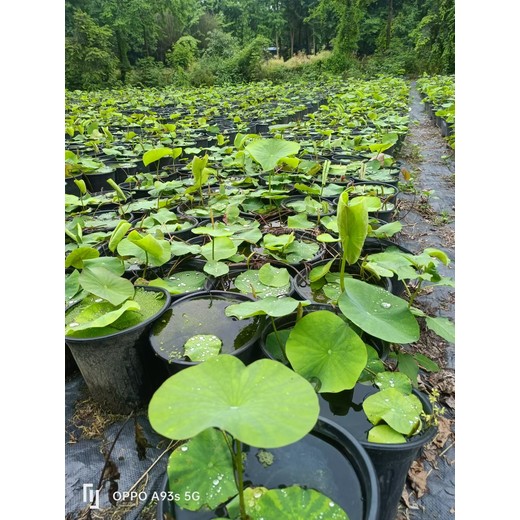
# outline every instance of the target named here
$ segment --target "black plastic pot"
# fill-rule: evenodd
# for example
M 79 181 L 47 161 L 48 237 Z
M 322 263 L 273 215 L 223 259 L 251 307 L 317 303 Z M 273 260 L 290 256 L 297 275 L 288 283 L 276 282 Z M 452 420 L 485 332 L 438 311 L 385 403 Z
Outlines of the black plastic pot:
M 276 259 L 269 254 L 267 250 L 264 250 L 261 244 L 257 255 L 261 258 L 277 260 L 282 263 L 293 266 L 295 269 L 299 270 L 303 268 L 305 264 L 315 262 L 323 258 L 326 252 L 325 244 L 317 241 L 314 235 L 298 230 L 291 230 L 287 228 L 279 227 L 281 228 L 275 228 L 271 230 L 272 234 L 280 235 L 281 234 L 287 234 L 293 232 L 297 241 L 303 241 L 316 242 L 319 246 L 317 254 L 312 258 L 298 262 L 291 263 L 285 260 Z
M 216 335 L 222 342 L 222 352 L 236 356 L 246 364 L 252 362 L 257 356 L 257 345 L 260 329 L 260 325 L 263 321 L 263 317 L 259 316 L 242 320 L 225 316 L 225 309 L 230 305 L 248 301 L 254 301 L 254 299 L 241 293 L 233 293 L 225 291 L 212 290 L 192 293 L 173 301 L 168 309 L 150 330 L 150 343 L 156 355 L 166 368 L 167 372 L 171 375 L 185 368 L 199 363 L 187 359 L 183 353 L 186 340 L 197 335 Z
M 369 157 L 364 155 L 358 154 L 338 153 L 332 155 L 331 160 L 333 164 L 349 164 L 352 162 L 361 161 L 365 161 L 369 159 Z
M 400 170 L 397 168 L 387 168 L 384 170 L 390 170 L 386 173 L 387 177 L 385 180 L 381 180 L 371 179 L 370 173 L 366 174 L 366 176 L 362 179 L 358 177 L 353 176 L 352 180 L 354 184 L 358 184 L 362 182 L 366 182 L 371 184 L 374 183 L 383 182 L 388 185 L 393 186 L 397 189 L 399 180 Z
M 79 371 L 79 369 L 75 360 L 71 352 L 69 347 L 65 344 L 65 377 L 67 377 L 71 376 L 77 372 Z
M 153 354 L 149 341 L 149 331 L 153 323 L 166 311 L 171 301 L 169 293 L 162 288 L 135 286 L 146 290 L 162 293 L 164 297 L 164 305 L 155 315 L 133 327 L 113 334 L 92 338 L 80 338 L 66 337 L 65 339 L 93 398 L 112 413 L 127 414 L 146 403 L 167 376 Z
M 150 275 L 146 277 L 149 281 L 158 278 L 166 278 L 176 273 L 190 271 L 198 271 L 202 272 L 200 265 L 189 260 L 188 259 L 183 261 L 178 258 L 174 258 L 162 266 L 155 268 L 149 270 Z M 207 277 L 203 288 L 198 289 L 195 291 L 189 291 L 179 294 L 171 294 L 171 300 L 172 302 L 191 294 L 197 293 L 201 291 L 208 291 L 216 289 L 216 280 L 212 276 L 206 275 Z M 138 275 L 142 275 L 141 271 Z
M 304 195 L 295 195 L 282 200 L 281 207 L 289 211 L 293 214 L 297 213 L 295 209 L 291 207 L 291 203 L 302 201 L 307 197 Z M 336 205 L 332 202 L 330 202 L 326 199 L 329 205 L 329 209 L 327 212 L 320 214 L 320 217 L 335 215 L 336 213 Z M 318 215 L 307 213 L 308 220 L 317 221 Z
M 412 255 L 416 254 L 404 247 L 396 243 L 386 239 L 367 238 L 363 247 L 363 255 L 373 254 L 383 252 L 390 247 L 397 247 L 401 252 Z M 395 274 L 391 279 L 391 293 L 397 296 L 402 296 L 405 290 L 404 284 Z
M 120 184 L 125 182 L 128 177 L 137 173 L 139 169 L 137 162 L 128 162 L 126 163 L 116 164 L 115 173 L 115 179 L 116 183 Z
M 187 215 L 180 215 L 179 218 L 180 223 L 189 223 L 189 227 L 175 232 L 168 233 L 164 232 L 164 236 L 168 239 L 171 239 L 173 237 L 180 240 L 187 240 L 193 237 L 192 231 L 195 227 L 199 226 L 199 220 L 194 217 Z M 140 227 L 143 219 L 154 214 L 151 213 L 138 219 L 133 220 L 132 222 L 134 229 L 140 232 L 147 232 L 147 229 Z
M 260 332 L 259 345 L 261 353 L 265 358 L 276 360 L 282 362 L 287 365 L 288 363 L 281 353 L 272 353 L 267 347 L 267 336 L 274 331 L 275 327 L 277 331 L 293 327 L 296 322 L 296 312 L 271 320 L 266 320 L 265 324 Z M 340 316 L 340 312 L 339 308 L 326 304 L 313 304 L 303 307 L 303 314 L 304 316 L 312 312 L 320 310 L 326 310 L 334 313 Z
M 103 209 L 85 215 L 84 217 L 86 221 L 82 231 L 84 236 L 85 235 L 95 232 L 111 232 L 118 225 L 112 222 L 107 225 L 107 220 L 103 220 L 103 216 L 110 216 L 114 213 L 114 218 L 117 217 L 119 221 L 124 220 L 130 222 L 134 220 L 134 215 L 131 213 L 120 214 L 117 209 L 115 210 L 109 210 Z M 97 220 L 97 225 L 89 226 L 88 218 L 92 218 Z M 70 223 L 70 218 L 65 220 Z
M 394 202 L 399 192 L 399 191 L 394 185 L 387 183 L 375 181 L 363 181 L 359 180 L 353 182 L 354 190 L 356 186 L 362 189 L 372 190 L 372 187 L 377 196 L 383 201 L 390 202 Z M 359 195 L 366 193 L 359 193 L 359 194 L 354 191 L 351 195 L 353 197 Z M 390 193 L 385 193 L 385 191 Z
M 274 457 L 272 466 L 265 467 L 259 463 L 257 456 L 259 449 L 246 446 L 245 480 L 252 482 L 254 486 L 262 486 L 272 489 L 293 485 L 299 485 L 320 491 L 344 509 L 351 520 L 377 520 L 379 512 L 379 493 L 376 475 L 372 463 L 358 441 L 347 431 L 335 425 L 328 419 L 319 417 L 315 428 L 301 440 L 288 446 L 268 450 Z M 171 517 L 180 520 L 210 520 L 217 516 L 216 511 L 194 512 L 179 509 L 172 501 L 164 500 L 157 502 L 157 520 Z M 167 475 L 163 481 L 160 491 L 169 491 Z
M 336 424 L 352 433 L 365 449 L 373 463 L 378 479 L 380 495 L 380 511 L 377 520 L 394 520 L 396 516 L 399 502 L 410 466 L 417 457 L 422 447 L 433 440 L 437 432 L 437 427 L 429 426 L 422 432 L 403 444 L 382 444 L 368 442 L 366 435 L 368 431 L 373 425 L 367 420 L 362 408 L 362 404 L 365 398 L 379 390 L 375 387 L 358 383 L 353 392 L 338 394 L 320 394 L 320 415 L 327 418 Z M 432 414 L 432 407 L 426 396 L 414 389 L 413 393 L 421 400 L 424 410 L 427 414 Z
M 451 124 L 447 122 L 444 118 L 440 117 L 439 119 L 439 123 L 438 125 L 441 131 L 441 135 L 444 137 L 447 137 L 453 134 L 453 128 Z
M 295 291 L 299 298 L 303 300 L 309 300 L 315 303 L 322 304 L 329 304 L 328 302 L 320 301 L 316 301 L 313 296 L 310 286 L 309 275 L 310 270 L 315 267 L 326 264 L 331 259 L 324 259 L 309 264 L 308 269 L 306 268 L 299 271 L 295 279 Z M 382 277 L 378 280 L 374 279 L 374 280 L 367 279 L 366 282 L 379 286 L 392 293 L 392 283 L 391 278 Z M 351 266 L 346 265 L 345 270 L 345 276 L 352 276 L 360 279 L 360 267 L 357 263 Z M 331 265 L 330 272 L 339 274 L 341 266 L 341 259 L 335 259 Z
M 115 170 L 104 173 L 91 173 L 84 175 L 84 179 L 86 183 L 88 189 L 91 193 L 96 192 L 104 192 L 109 191 L 113 189 L 107 182 L 108 179 L 111 179 L 115 181 Z
M 230 292 L 244 294 L 235 287 L 234 282 L 235 278 L 249 269 L 258 269 L 262 266 L 249 266 L 245 264 L 234 264 L 230 266 L 230 269 L 228 274 L 217 278 L 215 282 L 215 290 L 223 290 Z M 290 277 L 290 286 L 284 296 L 291 296 L 294 294 L 295 286 L 295 277 L 299 272 L 290 265 L 274 261 L 269 262 L 274 267 L 287 269 Z M 249 296 L 253 297 L 252 293 L 248 293 Z
M 282 357 L 281 352 L 271 352 L 267 346 L 267 336 L 273 332 L 275 327 L 277 331 L 293 328 L 296 323 L 296 311 L 288 315 L 266 321 L 260 332 L 259 343 L 259 348 L 263 357 L 279 361 L 287 365 L 288 361 Z M 389 351 L 388 343 L 368 335 L 360 330 L 359 334 L 363 341 L 373 347 L 377 352 L 380 358 L 384 360 L 387 356 Z M 303 316 L 316 311 L 325 310 L 331 312 L 343 318 L 345 317 L 337 306 L 326 304 L 318 304 L 314 303 L 303 307 Z
M 82 180 L 83 178 L 82 174 L 78 174 L 70 177 L 65 177 L 65 193 L 68 194 L 74 195 L 79 197 L 81 194 L 80 190 L 76 184 L 75 185 L 74 180 Z
M 113 199 L 107 201 L 102 203 L 97 206 L 90 206 L 97 211 L 104 211 L 117 210 L 122 213 L 125 213 L 128 206 L 132 200 L 132 194 L 124 189 L 123 191 L 126 197 L 126 201 L 115 202 L 112 200 L 116 198 L 115 193 L 111 189 L 106 191 L 113 193 L 114 195 Z M 106 192 L 94 192 L 90 194 L 94 197 L 98 196 L 102 196 L 106 194 Z

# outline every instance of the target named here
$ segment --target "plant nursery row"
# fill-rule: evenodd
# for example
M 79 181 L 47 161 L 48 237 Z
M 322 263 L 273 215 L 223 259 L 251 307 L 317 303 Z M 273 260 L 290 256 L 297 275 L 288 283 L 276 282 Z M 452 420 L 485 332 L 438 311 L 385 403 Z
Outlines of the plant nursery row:
M 453 279 L 442 274 L 451 259 L 440 249 L 409 250 L 400 245 L 399 196 L 410 175 L 396 158 L 408 130 L 409 84 L 402 79 L 383 77 L 369 81 L 356 80 L 278 85 L 263 83 L 195 90 L 154 89 L 67 93 L 65 128 L 65 337 L 67 366 L 80 372 L 90 396 L 108 412 L 130 416 L 145 408 L 151 428 L 173 444 L 157 504 L 157 519 L 306 519 L 394 520 L 408 470 L 423 446 L 435 437 L 441 408 L 432 395 L 418 389 L 419 374 L 440 370 L 435 361 L 409 349 L 427 330 L 453 343 L 455 326 L 449 319 L 424 312 L 416 303 L 417 297 L 438 286 L 453 286 Z M 425 77 L 417 85 L 434 111 L 452 128 L 449 88 Z

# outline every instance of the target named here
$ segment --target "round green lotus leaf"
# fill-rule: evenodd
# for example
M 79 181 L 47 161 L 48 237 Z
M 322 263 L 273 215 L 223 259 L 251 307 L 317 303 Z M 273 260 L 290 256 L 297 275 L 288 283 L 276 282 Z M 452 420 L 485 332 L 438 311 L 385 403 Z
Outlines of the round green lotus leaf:
M 335 260 L 330 260 L 325 264 L 319 265 L 311 269 L 309 273 L 309 278 L 310 282 L 315 282 L 319 280 L 329 273 L 331 267 L 334 261 Z
M 117 276 L 104 267 L 98 266 L 99 267 L 84 268 L 79 276 L 79 281 L 82 288 L 87 291 L 98 297 L 106 300 L 116 307 L 126 300 L 134 297 L 135 291 L 133 284 L 127 279 Z
M 259 163 L 264 171 L 274 170 L 280 159 L 297 154 L 300 149 L 299 143 L 282 139 L 269 138 L 267 139 L 256 139 L 245 147 L 245 151 L 257 162 Z
M 319 250 L 319 244 L 315 242 L 295 241 L 286 248 L 285 253 L 285 261 L 291 264 L 296 264 L 302 261 L 308 261 L 314 258 L 318 254 Z M 272 255 L 276 257 L 275 253 Z
M 75 269 L 74 271 L 65 277 L 65 299 L 67 302 L 73 299 L 74 296 L 78 293 L 80 289 L 79 278 L 79 271 Z
M 167 469 L 169 481 L 169 488 L 174 494 L 178 494 L 180 499 L 175 501 L 179 507 L 192 511 L 198 510 L 204 506 L 214 509 L 220 504 L 237 494 L 238 490 L 235 482 L 233 465 L 231 454 L 224 438 L 224 432 L 211 428 L 202 432 L 186 443 L 174 450 L 170 456 Z M 198 491 L 198 500 L 193 499 L 193 493 L 185 493 L 189 484 L 189 489 Z
M 217 261 L 222 260 L 234 255 L 237 251 L 237 247 L 233 241 L 228 237 L 216 237 L 210 242 L 206 244 L 201 247 L 201 254 L 208 260 L 213 260 Z
M 82 269 L 84 260 L 96 258 L 100 256 L 100 254 L 98 250 L 93 247 L 79 247 L 71 252 L 66 258 L 65 263 L 65 267 L 74 267 L 78 269 Z
M 387 388 L 367 397 L 363 403 L 363 409 L 368 419 L 372 424 L 376 425 L 383 421 L 398 432 L 406 435 L 410 435 L 418 429 L 420 425 L 420 415 L 423 409 L 421 401 L 414 394 L 405 395 L 400 391 L 395 388 Z
M 304 378 L 275 360 L 263 359 L 246 366 L 235 356 L 223 354 L 199 364 L 185 369 L 166 380 L 152 397 L 149 407 L 149 419 L 152 426 L 158 433 L 172 439 L 187 439 L 210 427 L 221 428 L 237 439 L 254 447 L 271 448 L 281 447 L 298 441 L 314 427 L 319 413 L 318 399 L 311 385 Z
M 389 388 L 394 388 L 398 390 L 403 394 L 407 395 L 412 393 L 412 384 L 410 378 L 406 375 L 400 372 L 391 372 L 385 371 L 377 375 L 374 381 L 377 386 L 382 390 Z
M 315 227 L 315 223 L 311 222 L 312 221 L 307 220 L 307 215 L 304 213 L 300 213 L 293 216 L 289 216 L 287 222 L 287 227 L 291 229 L 301 229 L 303 230 L 312 229 Z
M 122 276 L 125 271 L 125 267 L 124 263 L 122 259 L 117 257 L 107 257 L 104 256 L 90 259 L 83 259 L 83 268 L 103 267 L 105 268 L 117 276 Z
M 331 282 L 333 283 L 328 283 L 324 285 L 322 289 L 325 296 L 332 302 L 337 302 L 341 294 L 341 288 L 339 284 L 340 283 Z
M 237 289 L 244 294 L 254 294 L 258 298 L 264 298 L 270 296 L 280 296 L 288 293 L 290 289 L 289 276 L 288 272 L 286 271 L 288 280 L 286 284 L 278 286 L 267 284 L 261 280 L 261 276 L 260 271 L 254 270 L 247 270 L 237 276 L 234 282 Z M 278 281 L 273 281 L 273 283 L 278 283 Z M 270 267 L 267 263 L 266 266 Z
M 299 320 L 291 331 L 286 344 L 286 354 L 294 370 L 308 380 L 316 377 L 321 383 L 320 392 L 337 392 L 354 387 L 367 362 L 367 351 L 363 341 L 342 318 L 329 311 L 324 310 L 310 313 Z
M 257 518 L 253 516 L 257 502 L 265 493 L 269 491 L 267 488 L 261 486 L 253 488 L 249 487 L 244 490 L 244 501 L 246 514 L 253 518 Z M 235 496 L 226 506 L 229 518 L 236 519 L 240 519 L 240 501 L 239 496 Z
M 218 356 L 222 347 L 222 341 L 212 334 L 199 334 L 188 339 L 184 345 L 184 354 L 189 357 L 193 361 L 205 361 L 210 358 Z
M 269 233 L 264 235 L 262 243 L 263 247 L 271 251 L 281 251 L 286 249 L 289 245 L 293 243 L 295 239 L 295 235 L 293 233 L 289 234 L 275 235 Z
M 392 294 L 380 287 L 352 278 L 345 278 L 345 291 L 340 297 L 338 301 L 339 308 L 346 317 L 361 329 L 373 336 L 394 343 L 410 343 L 418 340 L 420 336 L 420 330 L 416 319 L 409 309 L 406 301 Z
M 285 268 L 277 268 L 269 264 L 264 264 L 259 270 L 259 278 L 260 282 L 268 286 L 275 287 L 284 287 L 288 285 L 290 281 L 290 276 L 288 270 Z
M 210 335 L 197 335 L 190 338 L 184 343 L 184 353 L 193 361 L 201 362 L 216 356 L 219 354 L 222 346 L 222 341 L 217 336 L 209 334 Z
M 374 426 L 371 430 L 369 430 L 367 438 L 369 442 L 385 444 L 401 444 L 406 442 L 406 438 L 401 434 L 395 431 L 394 429 L 384 423 L 383 425 Z
M 284 353 L 287 340 L 292 329 L 283 329 L 281 330 L 273 331 L 266 336 L 265 341 L 265 348 L 271 355 L 275 359 L 282 362 L 287 363 Z
M 369 345 L 366 345 L 367 353 L 368 358 L 366 366 L 359 378 L 357 382 L 372 382 L 374 378 L 374 374 L 377 374 L 385 371 L 385 366 L 379 357 L 378 352 L 374 348 Z
M 228 237 L 232 236 L 234 232 L 227 226 L 221 223 L 217 222 L 214 227 L 206 226 L 198 227 L 193 229 L 192 232 L 194 234 L 205 234 L 214 237 Z
M 325 495 L 313 489 L 305 489 L 298 486 L 293 486 L 283 489 L 272 489 L 263 494 L 258 499 L 252 509 L 253 514 L 253 518 L 260 518 L 282 520 L 307 519 L 336 520 L 349 520 L 346 512 L 337 504 Z
M 279 317 L 287 315 L 295 311 L 300 303 L 305 303 L 290 297 L 284 297 L 280 298 L 273 296 L 269 296 L 260 300 L 229 305 L 225 311 L 226 316 L 231 317 L 233 316 L 242 319 L 258 315 L 267 315 L 273 317 Z
M 166 278 L 159 278 L 152 280 L 147 284 L 150 286 L 166 288 L 172 295 L 182 294 L 184 293 L 196 291 L 203 289 L 207 278 L 206 274 L 196 271 L 183 271 L 175 273 Z
M 208 260 L 204 266 L 203 270 L 210 275 L 216 277 L 223 276 L 229 272 L 229 267 L 226 263 L 214 260 Z
M 158 267 L 169 261 L 171 257 L 171 247 L 169 241 L 162 239 L 157 239 L 151 235 L 147 235 L 142 238 L 136 231 L 130 240 L 130 235 L 119 242 L 116 249 L 118 254 L 123 257 L 134 257 L 138 259 L 139 263 L 148 265 L 154 267 Z

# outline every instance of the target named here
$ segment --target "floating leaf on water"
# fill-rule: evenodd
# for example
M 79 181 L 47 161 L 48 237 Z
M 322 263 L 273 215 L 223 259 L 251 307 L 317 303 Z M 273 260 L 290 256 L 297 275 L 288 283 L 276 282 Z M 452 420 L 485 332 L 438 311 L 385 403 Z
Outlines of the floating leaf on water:
M 220 353 L 222 346 L 222 342 L 216 335 L 196 335 L 187 340 L 184 345 L 184 354 L 192 360 L 192 361 L 201 362 L 216 356 Z

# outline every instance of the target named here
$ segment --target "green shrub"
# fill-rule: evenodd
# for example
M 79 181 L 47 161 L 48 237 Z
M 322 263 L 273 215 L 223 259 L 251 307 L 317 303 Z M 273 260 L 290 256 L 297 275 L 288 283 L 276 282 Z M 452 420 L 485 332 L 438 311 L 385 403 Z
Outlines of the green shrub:
M 187 77 L 188 82 L 193 86 L 197 87 L 206 86 L 211 86 L 215 84 L 217 79 L 214 73 L 212 72 L 210 64 L 204 59 L 197 62 L 192 68 L 189 73 Z
M 237 39 L 230 34 L 225 32 L 218 28 L 209 32 L 207 37 L 208 43 L 206 48 L 203 54 L 203 58 L 227 60 L 233 58 L 239 51 L 239 44 Z
M 71 34 L 66 37 L 65 47 L 66 65 L 65 73 L 66 87 L 70 89 L 92 89 L 108 87 L 114 84 L 117 72 L 117 59 L 112 50 L 112 31 L 107 27 L 101 27 L 86 13 L 77 8 L 73 14 L 73 22 Z
M 268 56 L 267 48 L 270 43 L 268 39 L 262 36 L 258 36 L 248 44 L 239 54 L 232 58 L 232 65 L 231 69 L 236 75 L 238 80 L 246 82 L 260 80 L 262 77 L 262 65 Z
M 183 86 L 188 84 L 187 74 L 179 69 L 166 68 L 163 63 L 154 60 L 153 57 L 146 57 L 138 60 L 134 68 L 129 71 L 126 78 L 126 83 L 130 85 L 148 87 L 161 87 L 173 84 Z
M 167 64 L 174 68 L 178 68 L 184 70 L 188 70 L 195 61 L 195 56 L 197 48 L 198 40 L 197 40 L 191 36 L 181 36 L 172 47 L 172 50 L 166 54 L 166 58 Z

